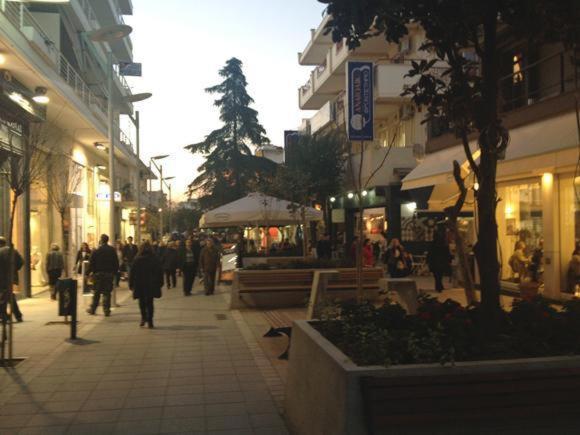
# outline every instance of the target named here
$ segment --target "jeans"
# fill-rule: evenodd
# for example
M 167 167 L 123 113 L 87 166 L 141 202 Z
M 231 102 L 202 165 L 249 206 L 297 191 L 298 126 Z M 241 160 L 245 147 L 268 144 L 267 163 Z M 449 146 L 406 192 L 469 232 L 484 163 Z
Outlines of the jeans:
M 176 285 L 176 269 L 173 269 L 169 270 L 164 270 L 167 288 L 175 287 Z
M 435 290 L 438 292 L 442 292 L 440 291 L 444 290 L 443 279 L 443 274 L 444 273 L 436 271 L 438 272 L 433 272 L 434 277 L 435 281 Z
M 114 273 L 103 272 L 99 272 L 94 274 L 94 292 L 93 301 L 90 309 L 94 314 L 99 305 L 101 293 L 103 297 L 103 310 L 105 314 L 109 314 L 111 307 L 111 295 L 113 288 Z
M 140 308 L 142 321 L 151 324 L 153 323 L 154 305 L 152 297 L 146 297 L 144 296 L 139 298 L 139 306 Z
M 12 306 L 12 312 L 14 316 L 17 320 L 22 320 L 22 313 L 20 310 L 14 292 L 11 296 Z M 3 301 L 0 305 L 0 320 L 8 320 L 8 313 L 7 315 L 8 303 Z M 4 294 L 2 294 L 1 299 L 4 300 Z
M 205 292 L 207 296 L 208 295 L 213 294 L 215 290 L 215 279 L 217 270 L 215 269 L 213 270 L 204 270 L 204 276 L 203 274 Z
M 183 292 L 187 295 L 192 293 L 192 291 L 195 279 L 195 276 L 197 272 L 197 263 L 185 263 L 183 267 Z

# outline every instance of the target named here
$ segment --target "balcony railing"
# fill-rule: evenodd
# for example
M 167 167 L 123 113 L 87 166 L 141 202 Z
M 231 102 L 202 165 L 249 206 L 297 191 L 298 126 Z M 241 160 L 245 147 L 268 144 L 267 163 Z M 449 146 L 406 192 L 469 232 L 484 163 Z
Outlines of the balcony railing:
M 106 110 L 107 104 L 106 97 L 99 97 L 94 94 L 75 69 L 65 57 L 55 46 L 53 42 L 23 3 L 20 3 L 7 0 L 0 0 L 0 12 L 22 33 L 24 37 L 29 38 L 24 30 L 31 27 L 42 37 L 46 46 L 46 51 L 55 62 L 51 65 L 59 75 L 74 91 L 81 100 L 88 106 L 91 111 L 96 110 L 101 117 L 106 117 Z
M 98 24 L 98 20 L 96 14 L 89 1 L 90 0 L 79 0 L 79 2 L 80 6 L 84 13 L 86 18 L 90 24 L 91 25 L 91 29 L 95 30 Z
M 534 62 L 500 78 L 501 105 L 500 109 L 505 112 L 534 104 L 542 100 L 568 92 L 578 88 L 579 64 L 578 54 L 575 54 L 573 50 L 563 50 Z

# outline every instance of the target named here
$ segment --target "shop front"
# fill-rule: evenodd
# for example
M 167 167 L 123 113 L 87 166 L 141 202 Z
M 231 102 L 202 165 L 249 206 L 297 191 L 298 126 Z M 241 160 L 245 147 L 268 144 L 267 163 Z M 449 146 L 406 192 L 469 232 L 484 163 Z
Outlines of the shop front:
M 498 228 L 498 251 L 501 269 L 501 284 L 506 290 L 519 291 L 532 287 L 549 298 L 564 299 L 580 290 L 580 226 L 580 177 L 576 172 L 578 138 L 573 113 L 514 129 L 510 132 L 511 140 L 505 160 L 498 162 L 497 181 L 498 202 L 496 215 Z M 432 184 L 434 193 L 439 189 L 457 191 L 451 176 L 451 161 L 456 160 L 463 165 L 466 159 L 460 146 L 428 155 L 415 174 L 411 172 L 403 182 L 403 188 L 408 190 Z M 476 210 L 477 187 L 472 177 L 467 171 L 466 175 L 471 196 L 466 203 L 465 212 Z M 437 201 L 429 201 L 429 208 L 437 209 Z M 477 214 L 472 220 L 477 227 Z

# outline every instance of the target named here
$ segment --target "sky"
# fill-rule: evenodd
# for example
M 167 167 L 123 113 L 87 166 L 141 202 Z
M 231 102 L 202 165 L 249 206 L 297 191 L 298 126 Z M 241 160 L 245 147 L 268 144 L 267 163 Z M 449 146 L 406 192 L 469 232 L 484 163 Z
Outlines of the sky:
M 273 144 L 283 146 L 283 131 L 297 128 L 303 118 L 312 115 L 299 109 L 297 89 L 307 81 L 311 68 L 298 65 L 297 53 L 303 51 L 310 37 L 310 29 L 318 26 L 321 21 L 324 5 L 313 0 L 133 0 L 134 15 L 124 19 L 133 29 L 134 62 L 143 62 L 143 77 L 128 79 L 134 93 L 153 92 L 152 98 L 135 106 L 140 112 L 141 126 L 141 157 L 146 164 L 153 155 L 170 154 L 169 158 L 159 161 L 163 166 L 164 176 L 176 176 L 172 182 L 173 200 L 185 199 L 185 193 L 203 159 L 183 149 L 185 145 L 202 141 L 207 134 L 220 126 L 218 109 L 212 105 L 215 97 L 205 93 L 203 89 L 221 82 L 218 72 L 229 58 L 236 57 L 242 60 L 250 94 L 255 101 L 253 106 L 259 113 L 259 119 Z M 155 190 L 159 182 L 154 182 Z

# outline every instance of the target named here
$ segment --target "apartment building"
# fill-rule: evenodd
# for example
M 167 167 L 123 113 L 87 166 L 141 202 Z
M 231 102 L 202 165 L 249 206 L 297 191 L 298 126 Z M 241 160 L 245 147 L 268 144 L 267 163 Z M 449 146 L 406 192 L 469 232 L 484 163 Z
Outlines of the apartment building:
M 331 36 L 323 31 L 330 17 L 326 15 L 317 29 L 311 29 L 311 38 L 303 52 L 298 54 L 299 64 L 314 66 L 307 83 L 298 89 L 299 105 L 302 110 L 316 110 L 315 115 L 303 122 L 300 130 L 312 134 L 318 134 L 329 129 L 345 130 L 346 82 L 345 74 L 347 62 L 351 60 L 373 61 L 375 66 L 374 96 L 375 100 L 374 117 L 375 141 L 352 144 L 354 155 L 348 169 L 343 196 L 331 199 L 333 230 L 345 232 L 348 241 L 352 238 L 358 215 L 358 204 L 352 180 L 358 180 L 360 167 L 363 188 L 364 224 L 366 238 L 379 239 L 381 233 L 386 233 L 388 239 L 401 238 L 401 218 L 414 212 L 415 206 L 410 196 L 405 192 L 401 192 L 401 181 L 417 164 L 416 158 L 427 139 L 426 125 L 422 124 L 424 113 L 412 104 L 410 99 L 401 95 L 412 79 L 405 77 L 410 68 L 411 61 L 425 57 L 425 53 L 418 50 L 424 39 L 424 33 L 421 28 L 415 26 L 409 27 L 409 36 L 398 44 L 387 43 L 381 36 L 363 41 L 361 47 L 350 51 L 344 42 L 333 43 Z
M 504 159 L 499 162 L 497 176 L 499 201 L 497 211 L 502 284 L 505 288 L 517 290 L 522 279 L 530 278 L 530 271 L 517 273 L 511 266 L 516 243 L 523 242 L 527 266 L 541 258 L 537 279 L 543 284 L 544 294 L 555 299 L 566 298 L 575 292 L 574 283 L 569 280 L 568 271 L 572 257 L 580 241 L 579 160 L 579 137 L 576 100 L 579 88 L 579 52 L 566 49 L 558 44 L 535 47 L 526 42 L 510 39 L 509 35 L 502 35 L 503 46 L 500 67 L 502 71 L 500 107 L 504 124 L 510 130 L 510 142 Z M 442 125 L 431 124 L 429 128 L 425 159 L 403 180 L 403 189 L 412 195 L 427 188 L 430 192 L 421 206 L 433 211 L 439 211 L 453 203 L 458 193 L 451 174 L 453 159 L 461 163 L 472 188 L 465 207 L 467 228 L 473 229 L 478 223 L 475 211 L 477 184 L 469 173 L 464 152 L 457 138 Z M 420 222 L 409 222 L 409 237 L 420 237 L 414 229 L 423 227 Z M 478 154 L 475 138 L 471 138 L 473 154 L 477 160 Z
M 134 234 L 136 220 L 129 217 L 136 213 L 135 190 L 144 186 L 141 173 L 147 173 L 147 167 L 137 159 L 131 137 L 119 128 L 121 118 L 132 115 L 131 91 L 126 81 L 118 72 L 118 62 L 132 61 L 132 44 L 129 36 L 110 42 L 95 42 L 92 36 L 112 25 L 123 24 L 123 16 L 133 14 L 131 0 L 75 0 L 59 4 L 0 0 L 0 163 L 2 171 L 10 171 L 10 153 L 22 153 L 26 135 L 34 125 L 45 125 L 58 132 L 58 143 L 51 143 L 50 147 L 59 147 L 70 155 L 70 161 L 63 161 L 63 165 L 74 165 L 81 173 L 81 180 L 75 188 L 75 197 L 66 218 L 65 228 L 69 243 L 71 263 L 82 241 L 95 246 L 101 233 L 109 233 L 109 187 L 112 182 L 115 189 L 115 237 L 122 238 Z M 50 179 L 38 181 L 24 197 L 17 212 L 14 244 L 28 260 L 23 276 L 25 295 L 44 290 L 45 278 L 43 262 L 51 242 L 62 244 L 59 215 L 48 201 L 46 186 Z M 113 101 L 116 178 L 112 181 L 108 169 L 108 99 Z M 7 234 L 10 191 L 3 179 L 0 185 L 0 234 Z M 114 61 L 113 94 L 109 96 L 107 84 L 109 55 Z

